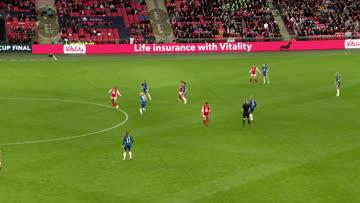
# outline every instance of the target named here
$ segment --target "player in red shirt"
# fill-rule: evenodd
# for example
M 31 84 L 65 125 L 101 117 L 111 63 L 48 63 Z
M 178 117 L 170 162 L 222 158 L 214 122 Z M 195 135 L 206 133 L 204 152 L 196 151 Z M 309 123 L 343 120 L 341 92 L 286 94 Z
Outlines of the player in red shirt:
M 211 110 L 210 107 L 206 101 L 202 108 L 201 113 L 202 111 L 202 116 L 204 120 L 203 122 L 205 126 L 208 126 L 209 122 L 209 115 Z
M 120 96 L 121 96 L 121 95 L 118 89 L 116 88 L 118 87 L 113 87 L 115 88 L 110 89 L 109 92 L 111 96 L 112 105 L 114 108 L 118 108 L 117 101 L 117 97 Z
M 250 70 L 249 72 L 251 75 L 250 79 L 250 83 L 251 83 L 253 79 L 254 79 L 257 84 L 257 72 L 260 73 L 261 73 L 258 68 L 254 65 L 253 65 Z

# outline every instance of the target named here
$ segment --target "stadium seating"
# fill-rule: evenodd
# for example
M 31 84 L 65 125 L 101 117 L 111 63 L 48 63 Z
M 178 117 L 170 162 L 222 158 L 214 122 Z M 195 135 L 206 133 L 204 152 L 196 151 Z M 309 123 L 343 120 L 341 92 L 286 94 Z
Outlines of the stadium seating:
M 121 40 L 124 38 L 134 38 L 134 43 L 153 43 L 155 40 L 149 19 L 145 1 L 140 2 L 129 0 L 57 0 L 56 5 L 59 16 L 60 25 L 62 28 L 62 39 L 72 41 L 91 41 L 97 43 L 128 43 L 128 41 Z M 121 36 L 121 32 L 125 29 L 129 32 L 129 36 Z M 123 24 L 118 22 L 120 16 L 123 20 Z M 75 20 L 75 23 L 66 23 L 66 22 Z M 96 23 L 93 19 L 96 19 Z
M 35 0 L 5 0 L 1 2 L 0 7 L 8 10 L 6 20 L 7 37 L 9 43 L 36 43 L 37 33 L 37 22 L 35 7 Z
M 281 39 L 279 28 L 265 0 L 252 1 L 248 0 L 164 0 L 177 42 L 221 42 L 230 40 L 235 41 L 272 41 Z M 155 39 L 149 17 L 145 0 L 56 0 L 55 4 L 59 17 L 59 23 L 61 31 L 61 42 L 125 43 L 129 43 L 129 39 L 133 38 L 135 43 L 154 43 Z M 329 39 L 360 38 L 360 1 L 348 0 L 273 0 L 274 4 L 280 13 L 290 34 L 294 36 L 299 40 L 312 40 Z M 0 9 L 5 11 L 6 29 L 0 30 L 1 34 L 11 43 L 37 43 L 37 23 L 35 7 L 35 0 L 1 0 Z
M 205 0 L 166 0 L 166 5 L 175 35 L 178 39 L 178 41 L 188 42 L 209 41 L 224 41 L 225 38 L 235 38 L 236 40 L 247 41 L 254 41 L 277 40 L 281 38 L 279 28 L 274 19 L 270 10 L 266 5 L 266 0 L 254 1 L 245 0 L 241 1 L 235 1 L 223 0 L 219 1 Z
M 291 35 L 295 36 L 299 39 L 309 39 L 313 40 L 322 39 L 344 39 L 347 32 L 352 33 L 352 37 L 360 37 L 359 29 L 360 17 L 360 1 L 348 0 L 337 0 L 333 1 L 325 0 L 309 0 L 305 1 L 299 0 L 274 0 L 274 3 L 282 15 L 284 21 Z
M 23 14 L 19 16 L 8 16 L 7 19 L 7 31 L 8 41 L 11 43 L 26 43 L 35 42 L 37 31 L 36 17 L 35 16 L 31 17 L 19 17 L 23 15 Z
M 2 0 L 0 3 L 0 10 L 2 9 L 6 9 L 10 11 L 11 12 L 16 12 L 31 13 L 35 13 L 35 0 Z

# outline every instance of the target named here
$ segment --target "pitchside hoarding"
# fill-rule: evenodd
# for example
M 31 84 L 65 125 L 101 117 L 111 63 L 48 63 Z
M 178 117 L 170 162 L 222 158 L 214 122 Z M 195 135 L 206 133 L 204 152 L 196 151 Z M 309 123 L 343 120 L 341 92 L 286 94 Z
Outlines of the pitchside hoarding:
M 32 50 L 32 45 L 13 44 L 0 44 L 0 53 L 5 52 L 31 52 Z
M 345 40 L 345 48 L 348 49 L 360 49 L 360 39 L 347 39 L 349 40 Z
M 292 41 L 291 43 L 286 41 L 278 42 L 243 42 L 221 43 L 208 43 L 170 44 L 111 44 L 89 45 L 33 45 L 33 54 L 109 54 L 183 54 L 206 53 L 241 53 L 262 52 L 285 51 L 294 51 L 317 50 L 341 50 L 345 49 L 345 44 L 344 40 L 326 40 L 322 41 Z

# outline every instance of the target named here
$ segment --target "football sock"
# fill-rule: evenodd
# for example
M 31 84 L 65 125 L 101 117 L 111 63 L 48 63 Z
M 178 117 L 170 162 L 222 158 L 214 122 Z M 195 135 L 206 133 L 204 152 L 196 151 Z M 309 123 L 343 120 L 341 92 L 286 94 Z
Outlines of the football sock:
M 142 113 L 142 108 L 139 109 L 141 116 L 143 112 Z
M 187 102 L 187 100 L 184 96 L 183 98 L 184 104 L 188 103 Z
M 243 125 L 244 127 L 245 120 L 243 120 Z
M 129 155 L 130 159 L 132 159 L 132 152 L 130 150 Z
M 150 94 L 147 94 L 150 100 L 151 100 L 151 98 Z
M 264 77 L 263 81 L 264 85 L 266 83 L 266 79 Z
M 124 152 L 123 155 L 123 160 L 127 159 L 126 158 L 126 152 Z

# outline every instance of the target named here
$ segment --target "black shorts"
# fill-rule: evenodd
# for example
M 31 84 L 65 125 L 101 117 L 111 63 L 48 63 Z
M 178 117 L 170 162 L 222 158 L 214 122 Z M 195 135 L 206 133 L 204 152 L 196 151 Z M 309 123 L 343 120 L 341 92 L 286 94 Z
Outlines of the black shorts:
M 249 118 L 249 113 L 243 113 L 243 118 Z

